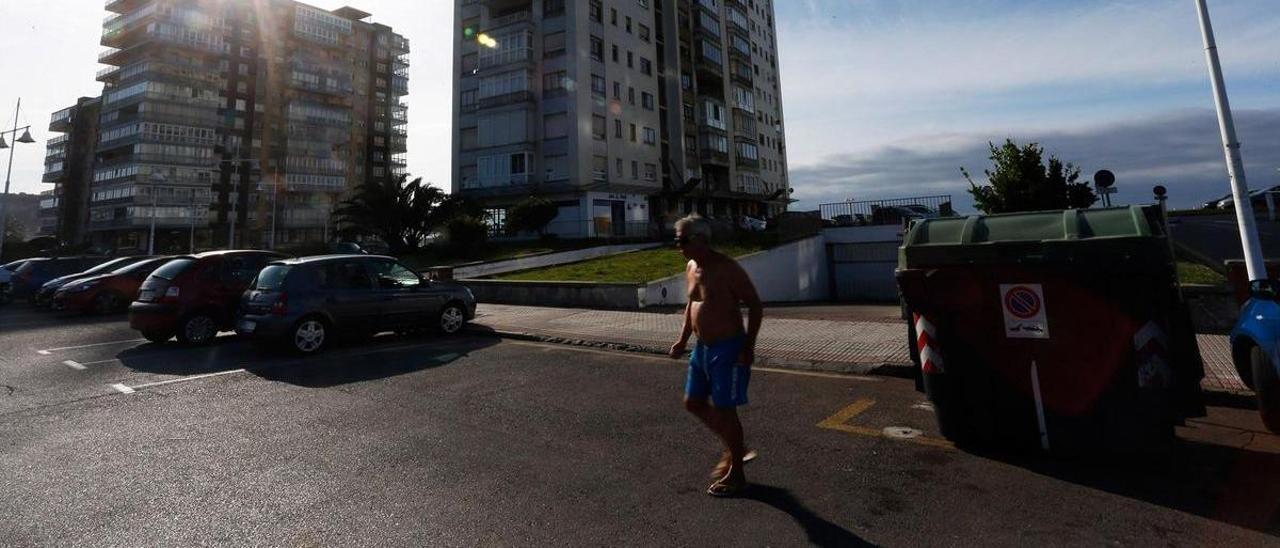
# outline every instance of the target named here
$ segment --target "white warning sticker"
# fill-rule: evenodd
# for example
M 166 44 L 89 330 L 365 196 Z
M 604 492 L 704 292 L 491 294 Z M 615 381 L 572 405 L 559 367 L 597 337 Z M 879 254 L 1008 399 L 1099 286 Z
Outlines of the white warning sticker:
M 1048 339 L 1050 338 L 1042 286 L 1038 284 L 1001 284 L 999 285 L 1006 337 L 1013 338 Z

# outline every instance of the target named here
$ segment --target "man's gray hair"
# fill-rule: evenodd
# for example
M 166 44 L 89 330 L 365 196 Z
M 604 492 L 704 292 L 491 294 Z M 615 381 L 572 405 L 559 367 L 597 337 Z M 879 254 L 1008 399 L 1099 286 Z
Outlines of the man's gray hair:
M 677 230 L 682 230 L 686 236 L 690 236 L 699 235 L 710 241 L 712 237 L 712 227 L 710 222 L 700 215 L 695 213 L 682 218 L 675 222 L 674 228 Z

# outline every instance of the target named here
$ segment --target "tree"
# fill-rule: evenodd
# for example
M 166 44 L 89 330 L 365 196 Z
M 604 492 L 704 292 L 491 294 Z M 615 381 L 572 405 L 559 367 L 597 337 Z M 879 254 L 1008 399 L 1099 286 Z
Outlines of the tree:
M 3 234 L 3 239 L 6 241 L 20 242 L 26 239 L 26 228 L 20 219 L 10 213 L 6 218 Z
M 1043 161 L 1044 149 L 1035 142 L 1020 147 L 1011 139 L 1007 139 L 1000 148 L 989 142 L 990 159 L 994 162 L 995 170 L 984 170 L 990 184 L 982 185 L 975 183 L 967 170 L 961 166 L 961 172 L 971 185 L 969 191 L 973 198 L 977 209 L 988 214 L 1078 208 L 1088 208 L 1099 200 L 1088 182 L 1078 182 L 1080 175 L 1079 167 L 1061 161 L 1055 156 L 1050 156 L 1047 168 Z
M 559 213 L 559 209 L 556 204 L 540 196 L 533 195 L 527 198 L 509 209 L 506 216 L 507 229 L 517 232 L 521 231 L 536 232 L 542 237 L 547 226 Z
M 418 250 L 431 234 L 435 232 L 454 216 L 458 206 L 457 201 L 430 183 L 423 183 L 420 177 L 408 183 L 406 174 L 393 180 L 369 181 L 358 187 L 350 198 L 338 204 L 335 213 L 340 223 L 347 225 L 347 232 L 376 236 L 386 243 L 391 253 L 398 255 Z

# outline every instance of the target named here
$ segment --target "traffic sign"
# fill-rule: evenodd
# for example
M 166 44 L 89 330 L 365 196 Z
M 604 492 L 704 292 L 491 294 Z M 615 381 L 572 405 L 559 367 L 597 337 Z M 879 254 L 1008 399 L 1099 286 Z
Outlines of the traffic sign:
M 1049 339 L 1049 331 L 1042 284 L 1001 284 L 999 288 L 1001 297 L 1001 305 L 1003 313 L 1006 338 Z
M 1113 186 L 1115 182 L 1115 177 L 1113 173 L 1106 169 L 1097 171 L 1094 175 L 1094 183 L 1101 188 L 1105 188 Z

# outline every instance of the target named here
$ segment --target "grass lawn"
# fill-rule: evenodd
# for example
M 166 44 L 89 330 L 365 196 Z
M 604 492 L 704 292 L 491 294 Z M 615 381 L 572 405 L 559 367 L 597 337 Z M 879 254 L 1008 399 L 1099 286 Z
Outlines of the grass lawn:
M 499 275 L 494 279 L 536 281 L 575 281 L 629 283 L 642 283 L 656 280 L 684 272 L 687 261 L 675 247 L 664 247 L 599 258 L 582 262 Z M 720 251 L 734 257 L 742 256 L 768 248 L 764 243 L 732 244 L 716 247 Z
M 457 257 L 442 248 L 430 246 L 412 255 L 399 258 L 409 267 L 419 269 L 435 266 L 446 266 L 477 262 L 489 262 L 542 253 L 575 250 L 612 244 L 608 242 L 585 240 L 531 240 L 533 241 L 487 243 L 469 257 Z
M 1181 282 L 1185 283 L 1215 285 L 1225 285 L 1227 281 L 1225 277 L 1217 272 L 1203 265 L 1189 262 L 1179 261 L 1177 264 L 1178 275 Z

